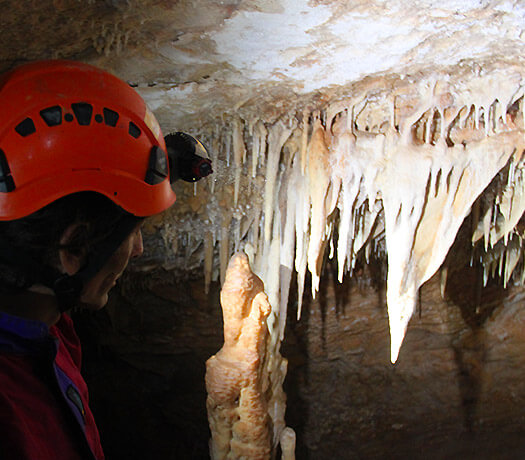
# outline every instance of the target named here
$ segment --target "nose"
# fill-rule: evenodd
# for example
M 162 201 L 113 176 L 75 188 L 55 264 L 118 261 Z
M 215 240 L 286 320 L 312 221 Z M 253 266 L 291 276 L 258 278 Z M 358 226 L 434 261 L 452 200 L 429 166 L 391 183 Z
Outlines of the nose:
M 134 234 L 133 243 L 131 254 L 131 258 L 135 258 L 140 257 L 143 253 L 144 249 L 143 245 L 143 241 L 142 234 L 140 229 L 138 229 L 138 231 Z

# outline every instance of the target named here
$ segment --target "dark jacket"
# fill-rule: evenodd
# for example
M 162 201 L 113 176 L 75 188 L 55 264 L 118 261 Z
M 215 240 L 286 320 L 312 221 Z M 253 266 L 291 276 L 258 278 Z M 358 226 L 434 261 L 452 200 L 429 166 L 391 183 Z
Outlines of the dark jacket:
M 71 318 L 63 313 L 57 324 L 49 328 L 42 322 L 23 319 L 0 312 L 0 458 L 7 460 L 55 460 L 60 459 L 75 460 L 79 459 L 102 460 L 104 456 L 93 416 L 88 406 L 88 392 L 86 384 L 80 373 L 81 361 L 81 348 Z

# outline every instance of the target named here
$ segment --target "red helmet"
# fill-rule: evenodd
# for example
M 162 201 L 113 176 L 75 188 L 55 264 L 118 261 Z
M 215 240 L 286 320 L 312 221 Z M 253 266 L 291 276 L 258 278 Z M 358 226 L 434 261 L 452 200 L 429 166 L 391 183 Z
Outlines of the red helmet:
M 0 220 L 11 220 L 24 217 L 65 195 L 83 191 L 93 191 L 101 193 L 132 214 L 142 217 L 159 213 L 171 206 L 176 199 L 171 187 L 165 143 L 158 122 L 138 93 L 126 83 L 111 74 L 87 64 L 70 61 L 55 60 L 31 63 L 18 67 L 0 77 Z

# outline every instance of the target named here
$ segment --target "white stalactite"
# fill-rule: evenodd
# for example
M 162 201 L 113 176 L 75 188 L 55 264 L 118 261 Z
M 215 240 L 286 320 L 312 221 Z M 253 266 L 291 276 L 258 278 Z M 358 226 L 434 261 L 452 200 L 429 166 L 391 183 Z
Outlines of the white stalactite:
M 271 358 L 264 367 L 278 393 L 285 375 L 279 351 L 284 336 L 291 281 L 294 269 L 297 275 L 298 303 L 297 317 L 300 318 L 307 271 L 312 275 L 312 296 L 318 291 L 325 251 L 330 244 L 330 256 L 336 255 L 339 281 L 353 268 L 361 251 L 366 260 L 379 247 L 386 250 L 388 262 L 386 294 L 391 337 L 391 362 L 396 362 L 421 286 L 440 268 L 466 216 L 472 211 L 474 244 L 483 237 L 487 252 L 483 257 L 484 281 L 499 272 L 505 286 L 513 279 L 521 283 L 525 281 L 524 244 L 525 236 L 518 230 L 525 211 L 525 174 L 522 76 L 504 71 L 492 75 L 479 73 L 470 80 L 453 83 L 434 77 L 418 82 L 415 93 L 412 87 L 388 97 L 390 104 L 377 102 L 377 93 L 369 99 L 364 93 L 334 102 L 324 110 L 297 112 L 298 121 L 293 122 L 253 120 L 246 130 L 239 117 L 233 121 L 231 135 L 225 137 L 222 152 L 228 162 L 231 141 L 235 168 L 233 200 L 239 215 L 223 214 L 219 230 L 221 280 L 232 248 L 245 248 L 257 273 L 262 279 L 273 309 L 266 323 L 271 336 L 267 345 Z M 244 208 L 239 191 L 247 145 L 252 158 L 249 169 L 251 204 Z M 504 172 L 508 181 L 482 205 L 476 201 L 497 175 L 503 177 Z M 283 432 L 284 407 L 269 409 L 276 424 L 274 445 Z M 208 287 L 211 274 L 210 260 L 215 240 L 207 233 L 205 273 Z M 441 287 L 444 294 L 447 267 L 441 267 Z M 227 204 L 231 191 L 222 198 Z
M 300 161 L 301 167 L 301 171 L 304 176 L 306 174 L 307 156 L 308 139 L 309 129 L 309 120 L 310 114 L 307 110 L 303 110 L 302 117 L 301 130 L 302 128 L 301 139 Z
M 473 202 L 514 154 L 513 165 L 508 182 L 497 204 L 497 213 L 488 208 L 473 238 L 484 236 L 486 245 L 494 246 L 502 237 L 505 241 L 523 214 L 523 134 L 503 108 L 514 104 L 517 93 L 515 78 L 498 93 L 468 90 L 430 79 L 421 81 L 418 86 L 418 104 L 402 112 L 392 108 L 389 123 L 383 123 L 369 112 L 366 97 L 356 105 L 351 101 L 338 102 L 328 108 L 326 118 L 319 110 L 312 115 L 306 110 L 302 111 L 300 142 L 288 146 L 298 151 L 282 159 L 282 150 L 294 128 L 279 120 L 268 128 L 260 119 L 250 125 L 252 163 L 252 176 L 256 173 L 260 158 L 267 151 L 262 217 L 262 232 L 252 231 L 251 246 L 254 252 L 257 272 L 271 284 L 272 304 L 279 304 L 279 336 L 283 337 L 289 286 L 293 268 L 297 272 L 299 317 L 307 269 L 312 277 L 312 296 L 318 289 L 324 255 L 328 242 L 337 253 L 339 281 L 354 266 L 357 255 L 363 247 L 369 255 L 372 232 L 380 233 L 384 225 L 388 261 L 387 300 L 392 338 L 391 360 L 395 361 L 415 305 L 418 290 L 439 268 Z M 234 200 L 237 204 L 241 168 L 246 154 L 243 123 L 237 118 L 233 123 L 233 151 L 236 170 Z M 329 219 L 336 206 L 339 210 L 337 245 L 330 241 L 333 226 Z M 381 130 L 374 132 L 356 129 L 355 112 L 361 117 L 366 113 L 367 129 Z M 480 76 L 472 86 L 478 89 L 487 84 L 494 86 L 495 80 Z M 509 255 L 509 264 L 501 269 L 506 277 L 519 263 Z M 419 122 L 422 142 L 415 140 L 415 127 Z M 446 144 L 448 134 L 454 137 L 455 145 Z M 383 209 L 384 222 L 375 222 Z
M 205 289 L 205 293 L 208 293 L 212 278 L 213 268 L 213 264 L 214 242 L 213 233 L 209 231 L 206 234 L 204 242 L 205 247 L 204 252 L 205 252 L 204 259 L 204 267 Z
M 243 133 L 243 125 L 240 119 L 236 118 L 233 123 L 233 130 L 232 139 L 233 143 L 234 165 L 235 174 L 234 197 L 234 205 L 237 206 L 238 202 L 240 183 L 241 176 L 244 162 L 246 157 L 246 150 L 244 142 Z
M 310 228 L 310 239 L 308 249 L 308 268 L 312 276 L 312 294 L 314 298 L 319 286 L 322 255 L 326 242 L 326 233 L 325 233 L 327 214 L 327 197 L 331 181 L 331 166 L 329 156 L 330 154 L 326 140 L 326 133 L 319 113 L 314 114 L 313 131 L 307 149 L 307 168 L 309 183 L 309 192 L 311 205 Z
M 264 194 L 264 212 L 265 220 L 264 235 L 265 241 L 269 241 L 272 233 L 273 211 L 275 207 L 275 203 L 276 189 L 281 151 L 283 146 L 293 130 L 282 121 L 278 121 L 270 128 L 268 138 L 268 155 L 266 167 L 266 180 Z

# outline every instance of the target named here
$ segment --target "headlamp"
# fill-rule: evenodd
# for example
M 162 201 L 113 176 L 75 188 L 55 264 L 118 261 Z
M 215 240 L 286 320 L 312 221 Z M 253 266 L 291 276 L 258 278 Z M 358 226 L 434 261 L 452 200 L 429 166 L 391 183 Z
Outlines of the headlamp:
M 180 179 L 189 182 L 194 182 L 213 173 L 211 160 L 208 158 L 208 154 L 206 149 L 202 143 L 187 133 L 177 132 L 176 133 L 165 136 L 169 164 L 170 182 L 172 183 Z

